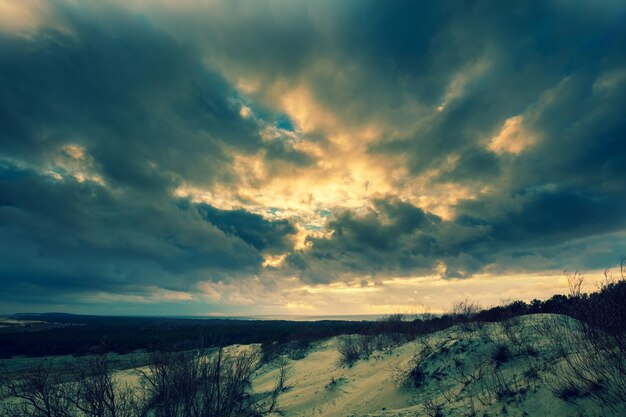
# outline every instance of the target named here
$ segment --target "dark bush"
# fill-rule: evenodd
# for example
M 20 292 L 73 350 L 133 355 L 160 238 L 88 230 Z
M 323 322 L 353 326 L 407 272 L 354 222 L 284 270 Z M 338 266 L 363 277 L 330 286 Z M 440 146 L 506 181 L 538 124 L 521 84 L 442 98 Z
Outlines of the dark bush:
M 572 402 L 580 398 L 590 395 L 586 392 L 581 390 L 579 386 L 569 385 L 569 386 L 563 387 L 559 389 L 554 392 L 557 397 L 562 400 L 566 402 Z
M 349 335 L 345 336 L 340 336 L 337 340 L 337 349 L 340 355 L 340 363 L 344 365 L 351 366 L 362 357 L 363 353 L 361 347 L 359 339 L 364 336 L 354 335 Z
M 424 384 L 426 377 L 425 373 L 424 372 L 421 367 L 420 365 L 413 367 L 409 372 L 409 377 L 415 388 L 419 388 Z
M 512 356 L 511 352 L 508 346 L 504 344 L 498 344 L 494 349 L 491 355 L 491 358 L 495 366 L 498 367 L 510 360 Z

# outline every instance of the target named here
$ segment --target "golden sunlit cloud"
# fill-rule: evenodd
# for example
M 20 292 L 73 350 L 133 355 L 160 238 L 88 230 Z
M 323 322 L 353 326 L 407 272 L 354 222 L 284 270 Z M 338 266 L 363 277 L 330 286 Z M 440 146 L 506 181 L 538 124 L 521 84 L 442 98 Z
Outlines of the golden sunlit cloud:
M 0 0 L 0 31 L 9 31 L 13 32 L 26 31 L 31 31 L 37 28 L 46 21 L 50 12 L 46 2 L 39 0 Z
M 199 311 L 276 313 L 306 310 L 307 314 L 378 313 L 409 309 L 412 304 L 426 304 L 439 311 L 461 294 L 488 303 L 515 290 L 540 298 L 561 291 L 558 269 L 608 265 L 626 249 L 623 218 L 626 207 L 623 177 L 623 107 L 626 73 L 619 41 L 581 50 L 581 38 L 599 40 L 622 34 L 614 20 L 623 8 L 614 1 L 582 8 L 559 2 L 544 13 L 563 22 L 560 32 L 533 30 L 538 14 L 532 6 L 521 15 L 482 2 L 465 9 L 432 4 L 432 16 L 420 4 L 284 2 L 274 0 L 241 6 L 229 1 L 158 0 L 154 1 L 0 0 L 0 106 L 6 114 L 0 127 L 0 226 L 0 234 L 9 249 L 0 262 L 9 269 L 0 274 L 20 287 L 0 300 L 39 306 L 51 292 L 62 303 L 84 293 L 102 305 L 163 304 Z M 580 36 L 566 36 L 572 27 L 580 28 Z
M 105 186 L 106 182 L 100 174 L 96 172 L 94 160 L 86 151 L 82 146 L 70 143 L 62 146 L 57 153 L 51 155 L 48 172 L 54 178 L 59 180 L 66 176 L 72 177 L 77 181 L 81 183 L 87 181 L 95 183 L 101 186 Z
M 514 154 L 519 154 L 524 151 L 529 147 L 536 143 L 538 139 L 536 135 L 524 128 L 524 116 L 518 115 L 507 119 L 504 123 L 501 129 L 491 140 L 488 147 L 491 150 L 496 153 L 502 153 L 506 152 Z
M 448 311 L 453 302 L 468 299 L 475 301 L 484 307 L 499 305 L 509 300 L 520 299 L 528 302 L 534 299 L 545 299 L 555 294 L 567 293 L 568 287 L 565 275 L 559 271 L 537 273 L 499 275 L 481 274 L 469 279 L 446 279 L 436 276 L 427 276 L 408 278 L 386 278 L 376 284 L 370 281 L 366 286 L 358 280 L 350 284 L 341 283 L 319 286 L 296 286 L 284 289 L 286 306 L 311 306 L 303 314 L 327 315 L 348 314 L 375 314 L 412 313 L 425 310 L 438 313 Z M 593 290 L 596 281 L 601 279 L 603 271 L 591 271 L 586 274 L 585 291 Z M 259 307 L 267 314 L 279 314 L 281 310 L 280 306 L 264 305 L 262 300 L 258 298 Z

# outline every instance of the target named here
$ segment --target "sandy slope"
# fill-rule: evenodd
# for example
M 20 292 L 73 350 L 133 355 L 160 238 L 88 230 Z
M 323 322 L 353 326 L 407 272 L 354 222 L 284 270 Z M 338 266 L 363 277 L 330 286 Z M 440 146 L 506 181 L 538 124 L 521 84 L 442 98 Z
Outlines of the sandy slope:
M 626 403 L 616 410 L 603 410 L 589 398 L 575 397 L 573 402 L 564 402 L 552 392 L 560 385 L 553 372 L 562 364 L 562 356 L 557 354 L 553 343 L 561 328 L 576 328 L 577 322 L 564 316 L 546 315 L 532 315 L 518 318 L 505 323 L 496 323 L 470 328 L 457 327 L 422 337 L 413 341 L 375 352 L 367 359 L 361 359 L 352 366 L 341 365 L 337 345 L 338 337 L 315 343 L 301 360 L 289 360 L 286 355 L 258 369 L 252 380 L 252 393 L 255 399 L 266 397 L 275 387 L 281 362 L 288 365 L 287 389 L 278 396 L 279 416 L 328 417 L 385 416 L 391 417 L 410 416 L 476 416 L 480 417 L 509 416 L 549 417 L 554 416 L 589 417 L 596 416 L 611 417 L 626 416 Z M 120 383 L 138 387 L 141 378 L 134 369 L 115 371 L 115 378 Z M 418 362 L 423 378 L 417 386 L 411 381 L 403 383 L 398 376 L 415 367 Z M 237 344 L 226 349 L 259 349 L 258 345 L 241 346 Z M 494 355 L 503 344 L 507 346 L 506 355 Z
M 588 399 L 577 400 L 575 404 L 561 401 L 549 390 L 553 366 L 559 365 L 548 338 L 540 330 L 548 322 L 568 322 L 561 317 L 536 315 L 520 318 L 509 332 L 504 332 L 501 324 L 488 324 L 476 329 L 457 328 L 437 333 L 383 352 L 376 352 L 367 360 L 360 360 L 351 367 L 340 365 L 335 338 L 316 344 L 304 359 L 294 361 L 285 359 L 290 367 L 287 382 L 290 388 L 279 396 L 279 406 L 284 416 L 435 416 L 435 405 L 440 405 L 442 416 L 470 416 L 474 410 L 476 416 L 587 416 L 602 415 L 600 408 Z M 395 376 L 398 369 L 408 369 L 412 357 L 419 352 L 425 379 L 420 388 L 410 384 L 399 384 Z M 259 394 L 273 389 L 278 372 L 277 363 L 262 367 L 253 380 L 253 390 Z M 493 352 L 504 342 L 509 346 L 510 356 L 499 365 L 495 364 Z M 606 412 L 608 416 L 626 416 L 626 406 L 623 410 Z

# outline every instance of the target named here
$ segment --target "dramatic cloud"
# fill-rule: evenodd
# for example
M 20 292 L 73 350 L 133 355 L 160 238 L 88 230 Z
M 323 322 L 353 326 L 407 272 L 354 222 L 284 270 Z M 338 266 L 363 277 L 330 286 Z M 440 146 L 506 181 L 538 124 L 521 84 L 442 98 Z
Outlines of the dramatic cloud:
M 8 310 L 38 308 L 84 311 L 88 303 L 115 308 L 117 312 L 225 313 L 332 312 L 336 294 L 351 294 L 383 311 L 400 305 L 403 285 L 433 297 L 434 284 L 479 291 L 498 280 L 520 284 L 522 274 L 536 274 L 541 295 L 554 288 L 554 272 L 564 268 L 592 270 L 612 265 L 626 250 L 626 120 L 622 114 L 626 104 L 626 11 L 622 2 L 534 1 L 513 5 L 496 1 L 411 2 L 397 1 L 268 1 L 54 2 L 26 1 L 16 4 L 0 1 L 0 298 Z M 432 304 L 443 309 L 444 297 L 434 297 Z
M 287 221 L 269 221 L 257 215 L 239 211 L 223 211 L 207 205 L 196 206 L 187 202 L 157 198 L 143 199 L 134 192 L 118 190 L 112 192 L 107 187 L 88 181 L 81 182 L 73 178 L 60 179 L 12 166 L 3 166 L 0 172 L 1 208 L 0 232 L 3 244 L 0 266 L 0 293 L 7 298 L 26 296 L 34 298 L 91 290 L 134 293 L 155 285 L 170 290 L 189 290 L 202 280 L 227 280 L 232 276 L 252 275 L 259 272 L 264 254 L 286 249 L 288 236 L 295 231 Z

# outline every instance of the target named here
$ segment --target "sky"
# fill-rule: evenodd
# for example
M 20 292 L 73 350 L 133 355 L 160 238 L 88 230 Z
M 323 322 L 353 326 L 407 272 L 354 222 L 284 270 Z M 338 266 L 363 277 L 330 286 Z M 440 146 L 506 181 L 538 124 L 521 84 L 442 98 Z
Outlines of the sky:
M 510 299 L 546 298 L 567 291 L 563 270 L 584 271 L 590 289 L 605 268 L 614 267 L 626 252 L 626 6 L 622 0 L 553 0 L 514 2 L 495 0 L 410 1 L 138 0 L 0 0 L 0 313 L 59 311 L 72 313 L 170 315 L 333 314 L 372 314 L 446 310 L 452 302 L 468 298 L 488 307 Z

